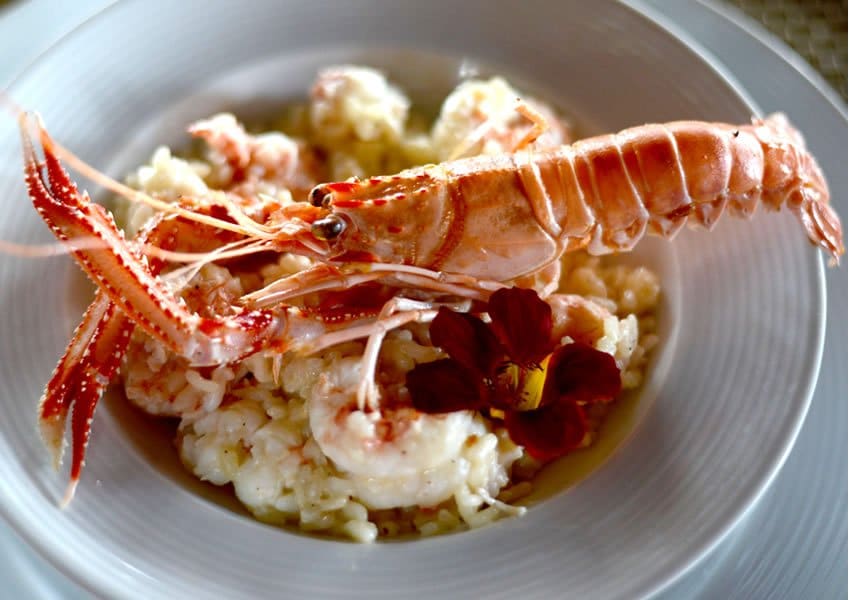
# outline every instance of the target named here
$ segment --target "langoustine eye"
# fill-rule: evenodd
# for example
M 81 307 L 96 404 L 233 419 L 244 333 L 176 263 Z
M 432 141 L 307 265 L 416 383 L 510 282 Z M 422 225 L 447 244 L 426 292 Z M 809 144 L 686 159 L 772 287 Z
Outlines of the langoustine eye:
M 328 208 L 332 199 L 332 194 L 328 192 L 325 186 L 315 186 L 309 195 L 309 200 L 312 205 L 317 207 Z
M 312 234 L 317 238 L 321 240 L 332 240 L 339 236 L 345 229 L 345 223 L 341 217 L 333 214 L 313 222 L 311 230 Z

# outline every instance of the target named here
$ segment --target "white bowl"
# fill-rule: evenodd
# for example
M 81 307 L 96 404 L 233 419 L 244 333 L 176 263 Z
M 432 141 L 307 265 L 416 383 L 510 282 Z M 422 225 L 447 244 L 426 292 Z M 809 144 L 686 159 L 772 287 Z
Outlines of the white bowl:
M 789 215 L 758 215 L 752 223 L 723 219 L 714 232 L 684 232 L 673 244 L 648 239 L 629 260 L 646 262 L 661 273 L 665 292 L 662 343 L 641 396 L 635 430 L 607 463 L 581 482 L 533 506 L 527 515 L 472 532 L 424 540 L 365 546 L 308 537 L 254 522 L 222 495 L 194 482 L 177 467 L 175 450 L 117 398 L 107 399 L 96 416 L 88 463 L 76 499 L 67 510 L 58 509 L 66 474 L 53 472 L 35 429 L 35 405 L 81 311 L 79 276 L 68 258 L 33 261 L 0 256 L 4 311 L 0 317 L 0 510 L 22 536 L 62 571 L 99 595 L 111 597 L 419 597 L 424 596 L 633 598 L 659 590 L 716 544 L 763 491 L 784 460 L 804 418 L 819 365 L 824 329 L 824 287 L 821 261 Z M 380 66 L 420 103 L 436 104 L 464 72 L 500 73 L 565 110 L 586 133 L 683 118 L 745 122 L 758 111 L 708 59 L 638 11 L 614 2 L 523 3 L 478 0 L 411 5 L 385 0 L 334 2 L 170 3 L 163 1 L 114 5 L 61 41 L 21 75 L 9 92 L 18 103 L 42 113 L 53 135 L 87 160 L 116 176 L 145 160 L 156 143 L 185 144 L 185 123 L 224 108 L 246 113 L 303 95 L 318 66 L 345 61 Z M 25 199 L 15 125 L 10 118 L 0 124 L 0 197 L 4 203 L 0 239 L 43 243 L 51 238 Z

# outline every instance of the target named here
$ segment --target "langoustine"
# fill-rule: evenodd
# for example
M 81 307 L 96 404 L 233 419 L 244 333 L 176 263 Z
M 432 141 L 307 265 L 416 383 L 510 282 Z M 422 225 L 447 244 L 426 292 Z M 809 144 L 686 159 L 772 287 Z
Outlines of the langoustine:
M 394 176 L 319 185 L 311 193 L 311 201 L 328 212 L 313 223 L 313 234 L 330 242 L 326 259 L 334 260 L 358 254 L 373 261 L 408 264 L 430 269 L 502 281 L 532 274 L 570 250 L 586 248 L 592 255 L 630 251 L 647 231 L 671 239 L 686 223 L 711 229 L 726 209 L 736 216 L 751 216 L 760 202 L 773 211 L 786 207 L 799 218 L 810 240 L 837 261 L 844 251 L 840 221 L 830 206 L 827 183 L 800 135 L 780 114 L 739 126 L 695 122 L 676 122 L 663 125 L 646 125 L 586 140 L 554 150 L 477 157 L 407 170 Z
M 492 292 L 518 279 L 532 278 L 553 267 L 564 252 L 584 247 L 597 253 L 629 250 L 647 229 L 670 238 L 686 221 L 710 227 L 727 206 L 737 213 L 751 214 L 759 200 L 777 210 L 784 203 L 798 215 L 811 238 L 837 258 L 843 251 L 840 227 L 827 202 L 826 184 L 798 134 L 780 116 L 743 127 L 694 123 L 647 126 L 553 150 L 529 150 L 493 157 L 479 157 L 405 171 L 397 175 L 315 186 L 310 196 L 314 206 L 280 207 L 266 212 L 257 227 L 236 228 L 235 234 L 257 239 L 256 251 L 298 252 L 326 263 L 250 294 L 244 301 L 251 310 L 235 309 L 231 315 L 199 317 L 171 297 L 137 251 L 122 251 L 123 237 L 75 188 L 60 167 L 49 138 L 42 130 L 48 181 L 44 179 L 31 150 L 26 158 L 31 196 L 59 237 L 96 234 L 107 248 L 78 251 L 77 257 L 110 300 L 107 322 L 118 312 L 173 349 L 200 364 L 221 364 L 267 349 L 312 351 L 348 339 L 367 336 L 376 348 L 387 329 L 412 321 L 427 322 L 447 295 L 485 301 Z M 339 290 L 376 281 L 417 298 L 383 314 L 354 315 L 332 325 L 296 307 L 281 304 L 308 293 Z M 73 482 L 79 476 L 89 425 L 75 410 Z M 361 383 L 370 381 L 377 355 L 367 348 Z M 374 391 L 361 384 L 361 399 L 376 407 Z M 131 294 L 115 290 L 116 279 L 128 284 Z M 219 208 L 234 218 L 232 203 Z M 80 415 L 91 415 L 95 398 Z

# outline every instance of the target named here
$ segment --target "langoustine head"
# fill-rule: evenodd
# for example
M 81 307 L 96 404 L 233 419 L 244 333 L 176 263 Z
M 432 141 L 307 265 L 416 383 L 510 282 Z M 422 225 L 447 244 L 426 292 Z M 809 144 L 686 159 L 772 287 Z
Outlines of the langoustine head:
M 452 204 L 447 197 L 447 186 L 437 184 L 442 178 L 431 171 L 441 167 L 430 166 L 404 171 L 396 175 L 318 185 L 310 193 L 310 203 L 327 211 L 325 216 L 313 222 L 312 233 L 329 244 L 329 259 L 361 260 L 413 264 L 426 266 L 430 264 L 444 242 Z

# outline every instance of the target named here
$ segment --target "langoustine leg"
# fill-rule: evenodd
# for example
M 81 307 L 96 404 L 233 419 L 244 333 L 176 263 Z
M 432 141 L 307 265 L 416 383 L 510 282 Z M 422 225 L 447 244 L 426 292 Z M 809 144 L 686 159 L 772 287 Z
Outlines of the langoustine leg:
M 99 292 L 86 312 L 65 353 L 60 360 L 39 404 L 39 424 L 42 437 L 54 460 L 54 464 L 58 469 L 62 456 L 64 431 L 68 414 L 72 409 L 72 461 L 69 486 L 62 504 L 66 504 L 71 500 L 82 470 L 95 407 L 105 388 L 112 379 L 122 359 L 135 325 L 121 313 L 105 294 Z
M 128 347 L 135 324 L 102 290 L 97 290 L 94 299 L 86 311 L 65 352 L 59 361 L 39 403 L 39 425 L 42 437 L 57 468 L 61 462 L 64 446 L 63 442 L 66 420 L 71 413 L 72 456 L 68 489 L 63 500 L 63 506 L 72 499 L 84 465 L 86 448 L 90 437 L 91 425 L 96 406 L 105 389 L 113 379 Z M 173 248 L 177 240 L 177 221 L 154 217 L 135 237 L 135 242 L 156 244 L 163 248 Z M 157 274 L 164 267 L 164 262 L 156 258 L 148 260 L 148 266 L 152 274 Z M 55 173 L 53 186 L 69 185 L 64 173 Z

